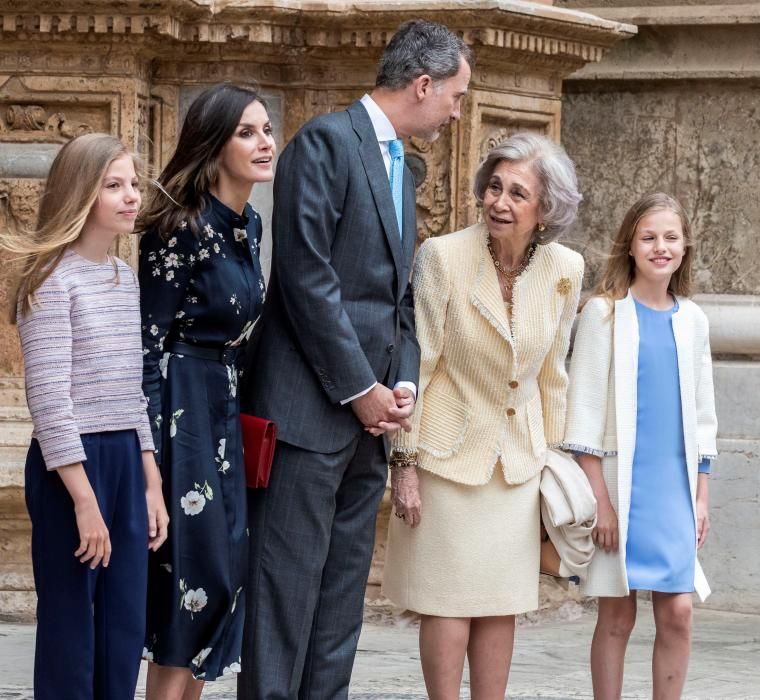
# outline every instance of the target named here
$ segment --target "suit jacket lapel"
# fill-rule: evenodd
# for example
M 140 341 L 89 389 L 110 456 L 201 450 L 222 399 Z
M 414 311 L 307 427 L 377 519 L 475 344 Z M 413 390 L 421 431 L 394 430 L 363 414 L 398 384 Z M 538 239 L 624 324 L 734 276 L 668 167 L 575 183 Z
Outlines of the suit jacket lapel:
M 359 153 L 385 234 L 389 244 L 396 268 L 400 271 L 403 267 L 401 236 L 398 227 L 388 176 L 377 139 L 370 119 L 365 109 L 360 102 L 356 102 L 347 109 L 355 130 L 360 139 Z
M 471 302 L 486 319 L 509 344 L 514 350 L 513 339 L 505 306 L 494 267 L 489 257 L 485 241 L 485 226 L 481 225 L 481 234 L 482 244 L 478 247 L 479 255 L 478 270 L 475 281 L 470 294 Z
M 402 240 L 402 258 L 403 268 L 402 273 L 399 277 L 400 281 L 400 293 L 404 293 L 411 271 L 411 266 L 417 238 L 416 213 L 416 190 L 411 172 L 407 167 L 404 172 L 403 215 L 403 226 L 404 232 Z

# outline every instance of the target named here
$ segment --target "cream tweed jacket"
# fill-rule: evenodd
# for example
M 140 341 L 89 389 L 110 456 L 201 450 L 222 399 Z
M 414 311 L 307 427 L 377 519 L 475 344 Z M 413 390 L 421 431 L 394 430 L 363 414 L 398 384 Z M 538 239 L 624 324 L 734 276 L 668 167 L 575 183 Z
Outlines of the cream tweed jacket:
M 597 550 L 590 565 L 587 579 L 580 588 L 585 595 L 621 597 L 629 594 L 625 558 L 637 420 L 636 416 L 639 336 L 635 304 L 630 294 L 615 302 L 612 316 L 610 302 L 600 297 L 593 297 L 586 303 L 580 316 L 570 367 L 570 385 L 568 393 L 568 414 L 565 447 L 597 455 L 602 458 L 602 470 L 611 501 L 619 519 L 619 550 L 613 553 Z M 687 298 L 678 297 L 679 308 L 671 318 L 677 353 L 687 469 L 696 529 L 696 492 L 698 465 L 702 458 L 716 456 L 716 420 L 708 321 L 701 309 Z M 695 590 L 702 601 L 709 595 L 710 589 L 698 560 L 695 567 Z
M 418 398 L 411 433 L 397 433 L 393 447 L 419 450 L 419 467 L 461 484 L 478 485 L 488 483 L 499 460 L 507 483 L 520 485 L 540 472 L 548 444 L 560 445 L 564 436 L 567 380 L 565 360 L 581 287 L 584 263 L 580 255 L 557 243 L 538 246 L 525 272 L 515 281 L 511 324 L 501 294 L 498 277 L 487 248 L 487 228 L 481 224 L 423 243 L 417 256 L 413 280 L 416 326 L 421 352 Z

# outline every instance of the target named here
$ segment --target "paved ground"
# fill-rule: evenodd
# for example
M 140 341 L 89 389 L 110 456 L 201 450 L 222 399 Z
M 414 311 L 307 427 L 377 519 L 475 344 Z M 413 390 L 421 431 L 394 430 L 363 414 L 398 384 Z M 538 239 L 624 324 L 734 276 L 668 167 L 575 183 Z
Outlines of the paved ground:
M 694 647 L 688 681 L 684 697 L 689 700 L 760 700 L 760 616 L 697 610 L 695 616 Z M 574 620 L 520 625 L 510 681 L 509 698 L 527 700 L 532 699 L 573 700 L 591 697 L 587 662 L 588 648 L 595 616 L 587 611 Z M 401 618 L 390 624 L 366 623 L 360 642 L 351 692 L 352 700 L 419 700 L 426 697 L 419 667 L 416 626 Z M 34 626 L 0 624 L 0 700 L 32 700 L 31 684 Z M 651 697 L 649 676 L 652 635 L 651 608 L 641 601 L 639 623 L 630 644 L 626 669 L 624 699 Z M 218 700 L 234 700 L 234 680 L 224 680 L 210 685 L 203 698 Z

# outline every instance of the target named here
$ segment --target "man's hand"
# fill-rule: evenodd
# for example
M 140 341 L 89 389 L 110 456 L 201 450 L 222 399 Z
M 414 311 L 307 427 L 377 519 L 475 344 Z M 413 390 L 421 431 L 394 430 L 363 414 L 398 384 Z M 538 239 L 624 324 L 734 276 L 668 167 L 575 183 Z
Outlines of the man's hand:
M 394 420 L 392 411 L 397 409 L 394 393 L 388 388 L 378 383 L 368 392 L 352 401 L 351 406 L 357 417 L 366 428 L 375 427 L 382 422 L 390 422 Z
M 411 421 L 410 419 L 415 407 L 415 397 L 413 392 L 407 387 L 400 387 L 393 390 L 392 394 L 394 401 L 394 406 L 390 408 L 387 419 L 381 420 L 374 424 L 365 424 L 365 428 L 374 436 L 386 434 L 391 438 L 400 428 L 408 432 L 411 430 Z

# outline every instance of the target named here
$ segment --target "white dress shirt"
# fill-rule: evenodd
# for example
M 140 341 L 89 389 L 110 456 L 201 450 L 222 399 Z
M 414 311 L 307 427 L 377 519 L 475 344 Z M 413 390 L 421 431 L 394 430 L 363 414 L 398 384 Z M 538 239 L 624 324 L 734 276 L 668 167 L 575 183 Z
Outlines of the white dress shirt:
M 390 178 L 390 170 L 391 158 L 389 148 L 389 142 L 396 139 L 397 135 L 391 122 L 374 100 L 366 93 L 360 100 L 367 111 L 377 138 L 387 173 Z M 363 391 L 341 401 L 342 406 L 368 393 L 378 382 L 374 383 Z M 401 381 L 395 384 L 394 388 L 410 388 L 416 399 L 416 386 L 413 382 Z

